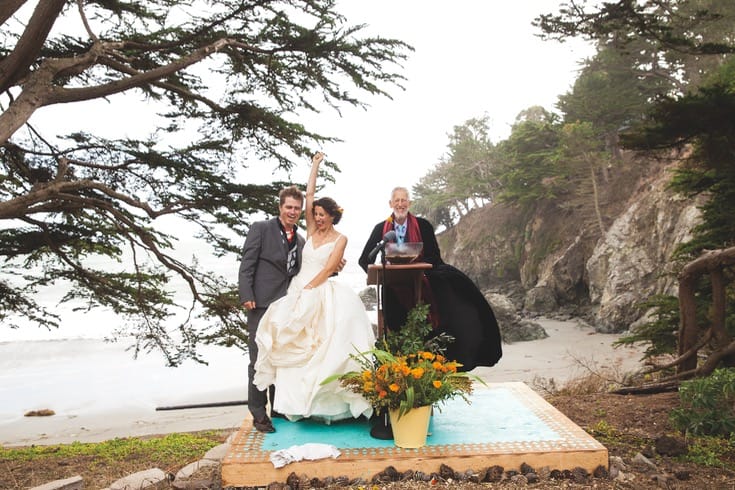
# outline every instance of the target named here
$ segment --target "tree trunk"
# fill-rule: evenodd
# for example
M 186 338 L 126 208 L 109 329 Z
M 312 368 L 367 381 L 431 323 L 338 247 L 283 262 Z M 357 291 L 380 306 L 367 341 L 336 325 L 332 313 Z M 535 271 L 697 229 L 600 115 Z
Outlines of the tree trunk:
M 723 268 L 735 264 L 735 246 L 727 249 L 712 251 L 706 253 L 686 265 L 679 275 L 679 293 L 680 319 L 678 354 L 682 356 L 696 345 L 699 334 L 699 328 L 696 322 L 696 311 L 695 290 L 697 279 L 704 274 L 710 273 L 713 290 L 713 332 L 719 348 L 727 351 L 723 357 L 732 355 L 730 347 L 732 339 L 724 328 L 725 308 L 725 288 L 722 273 Z M 691 356 L 678 365 L 677 372 L 694 370 L 697 366 L 697 356 Z
M 590 164 L 590 174 L 593 190 L 593 195 L 594 205 L 597 222 L 601 236 L 604 236 L 605 231 L 600 208 L 599 201 L 599 194 L 595 172 L 594 166 Z

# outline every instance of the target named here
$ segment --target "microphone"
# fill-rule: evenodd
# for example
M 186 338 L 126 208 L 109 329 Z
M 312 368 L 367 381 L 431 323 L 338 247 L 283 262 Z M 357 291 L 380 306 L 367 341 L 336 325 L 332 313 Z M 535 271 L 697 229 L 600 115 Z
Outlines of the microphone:
M 368 257 L 368 262 L 373 262 L 379 251 L 383 249 L 387 243 L 391 242 L 396 240 L 396 235 L 395 231 L 391 230 L 386 233 L 381 241 L 379 241 L 370 253 Z

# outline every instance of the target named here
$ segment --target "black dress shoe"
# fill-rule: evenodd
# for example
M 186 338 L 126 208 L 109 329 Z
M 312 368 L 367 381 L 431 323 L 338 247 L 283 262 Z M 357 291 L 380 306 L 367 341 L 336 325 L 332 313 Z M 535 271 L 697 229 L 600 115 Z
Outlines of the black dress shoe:
M 288 420 L 286 416 L 286 415 L 283 414 L 274 410 L 271 410 L 271 418 L 279 418 Z
M 262 419 L 255 419 L 254 417 L 253 423 L 254 427 L 260 432 L 265 433 L 272 433 L 276 431 L 275 427 L 273 426 L 272 422 L 268 416 L 264 415 Z

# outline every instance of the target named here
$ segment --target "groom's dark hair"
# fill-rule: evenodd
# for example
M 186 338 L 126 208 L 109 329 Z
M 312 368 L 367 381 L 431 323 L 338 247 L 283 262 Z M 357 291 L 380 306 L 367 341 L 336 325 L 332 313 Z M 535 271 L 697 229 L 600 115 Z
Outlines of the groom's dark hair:
M 291 197 L 301 202 L 303 207 L 304 198 L 301 190 L 296 186 L 295 185 L 282 189 L 279 193 L 279 198 L 281 207 L 283 205 L 287 197 Z

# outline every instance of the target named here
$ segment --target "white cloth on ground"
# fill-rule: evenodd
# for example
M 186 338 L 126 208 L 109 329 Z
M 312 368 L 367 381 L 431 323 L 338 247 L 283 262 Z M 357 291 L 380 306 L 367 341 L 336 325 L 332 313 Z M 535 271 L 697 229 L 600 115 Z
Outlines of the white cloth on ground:
M 286 449 L 282 449 L 271 453 L 270 459 L 275 468 L 280 468 L 294 462 L 300 461 L 304 459 L 311 460 L 323 459 L 328 457 L 335 458 L 339 457 L 341 453 L 335 446 L 321 443 L 307 443 L 305 444 L 292 446 Z

